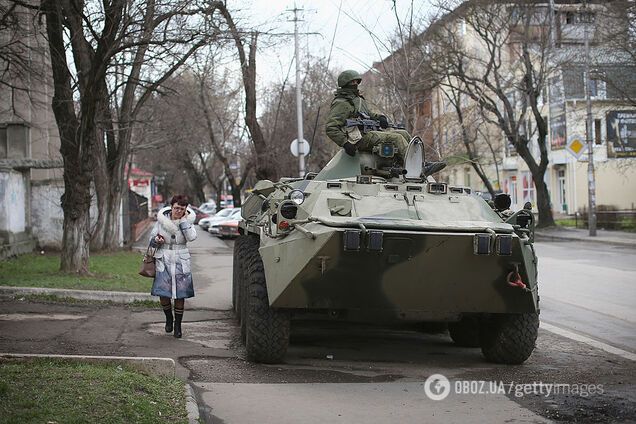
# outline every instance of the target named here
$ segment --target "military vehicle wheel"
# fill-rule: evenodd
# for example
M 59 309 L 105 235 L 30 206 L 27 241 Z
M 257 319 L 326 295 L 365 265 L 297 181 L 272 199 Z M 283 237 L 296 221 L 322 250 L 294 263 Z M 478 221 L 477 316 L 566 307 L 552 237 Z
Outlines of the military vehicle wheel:
M 242 283 L 242 276 L 243 272 L 242 268 L 243 250 L 242 246 L 244 242 L 244 236 L 239 236 L 234 244 L 233 263 L 232 295 L 232 308 L 239 323 L 241 318 L 240 311 L 241 313 L 240 302 L 240 290 Z
M 536 311 L 535 313 L 513 314 L 493 314 L 482 321 L 480 329 L 480 341 L 482 353 L 487 360 L 494 363 L 507 364 L 520 364 L 527 360 L 533 352 L 538 334 L 539 320 L 539 315 Z
M 461 321 L 449 323 L 448 328 L 450 336 L 454 343 L 462 347 L 480 347 L 479 330 L 479 318 L 472 316 L 462 317 Z
M 245 343 L 248 360 L 253 362 L 268 363 L 277 363 L 282 361 L 286 353 L 289 344 L 290 328 L 290 316 L 284 312 L 270 308 L 266 285 L 263 263 L 258 251 L 259 241 L 256 236 L 249 236 L 245 243 L 244 270 L 244 292 L 241 301 L 244 308 L 242 325 L 245 321 Z

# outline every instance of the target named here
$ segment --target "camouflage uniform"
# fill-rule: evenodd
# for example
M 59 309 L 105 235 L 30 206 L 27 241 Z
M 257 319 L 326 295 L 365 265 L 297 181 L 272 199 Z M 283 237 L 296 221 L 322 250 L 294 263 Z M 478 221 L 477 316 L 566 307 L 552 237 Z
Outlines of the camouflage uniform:
M 372 120 L 379 120 L 382 115 L 372 112 L 369 108 L 364 98 L 355 86 L 349 85 L 353 80 L 361 80 L 360 75 L 355 71 L 348 70 L 341 73 L 338 79 L 338 84 L 340 88 L 336 91 L 334 99 L 331 104 L 330 114 L 327 119 L 326 126 L 326 132 L 329 138 L 341 147 L 349 140 L 348 135 L 345 129 L 345 123 L 346 119 L 353 119 L 359 117 L 358 112 L 366 113 Z M 356 145 L 357 149 L 363 151 L 372 151 L 373 146 L 382 142 L 391 141 L 396 145 L 400 156 L 404 158 L 405 152 L 411 137 L 407 131 L 403 130 L 388 129 L 381 131 L 370 131 L 363 135 L 359 142 Z

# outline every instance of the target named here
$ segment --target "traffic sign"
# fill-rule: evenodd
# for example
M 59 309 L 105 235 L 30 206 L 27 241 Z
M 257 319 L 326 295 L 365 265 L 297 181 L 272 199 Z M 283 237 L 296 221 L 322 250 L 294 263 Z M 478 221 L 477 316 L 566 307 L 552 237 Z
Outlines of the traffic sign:
M 299 155 L 299 147 L 302 148 L 302 155 L 305 156 L 309 153 L 310 149 L 310 146 L 308 141 L 307 140 L 303 140 L 303 142 L 299 144 L 297 139 L 294 139 L 291 143 L 290 147 L 291 153 L 296 157 L 300 156 Z
M 574 135 L 569 138 L 568 142 L 565 147 L 567 151 L 571 153 L 576 159 L 580 158 L 587 148 L 587 144 L 583 138 L 577 135 Z

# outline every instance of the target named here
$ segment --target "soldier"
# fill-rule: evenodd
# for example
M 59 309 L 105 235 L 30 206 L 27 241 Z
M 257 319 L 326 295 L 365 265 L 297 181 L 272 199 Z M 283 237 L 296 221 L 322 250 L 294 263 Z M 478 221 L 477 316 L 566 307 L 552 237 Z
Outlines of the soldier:
M 338 145 L 344 148 L 345 152 L 351 156 L 355 155 L 356 150 L 372 152 L 373 146 L 383 142 L 392 141 L 397 148 L 399 156 L 403 159 L 409 142 L 411 138 L 408 132 L 404 130 L 389 129 L 387 116 L 371 112 L 364 98 L 359 92 L 358 87 L 362 80 L 361 75 L 353 70 L 346 70 L 339 75 L 338 82 L 339 87 L 331 104 L 330 112 L 326 124 L 326 132 L 329 138 Z M 362 135 L 357 127 L 345 127 L 346 119 L 354 119 L 362 116 L 367 116 L 371 119 L 378 121 L 383 131 L 370 131 Z

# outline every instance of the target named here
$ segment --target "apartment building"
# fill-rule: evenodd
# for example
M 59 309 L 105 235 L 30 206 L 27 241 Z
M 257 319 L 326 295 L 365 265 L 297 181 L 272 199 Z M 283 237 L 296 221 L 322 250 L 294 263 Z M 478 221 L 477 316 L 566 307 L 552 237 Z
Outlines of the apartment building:
M 3 206 L 0 211 L 0 258 L 31 251 L 35 245 L 59 247 L 61 243 L 63 216 L 59 204 L 63 189 L 63 174 L 58 131 L 51 107 L 52 89 L 46 42 L 37 29 L 39 22 L 35 13 L 19 6 L 3 7 L 3 22 L 14 22 L 14 25 L 0 28 L 0 68 L 2 72 L 0 84 L 0 199 Z M 12 2 L 2 1 L 6 5 Z
M 607 28 L 619 29 L 624 23 L 612 8 L 612 1 L 589 1 L 588 7 L 577 1 L 555 1 L 551 4 L 547 1 L 523 1 L 507 3 L 505 8 L 498 3 L 499 10 L 514 14 L 517 7 L 533 8 L 535 15 L 524 12 L 528 17 L 517 21 L 516 31 L 526 37 L 536 37 L 537 45 L 530 43 L 529 56 L 547 68 L 542 75 L 546 80 L 538 97 L 537 107 L 547 124 L 546 144 L 548 163 L 544 178 L 549 192 L 553 212 L 570 214 L 585 209 L 588 203 L 588 153 L 585 146 L 572 150 L 572 141 L 586 142 L 585 59 L 584 41 L 586 30 L 590 46 L 590 94 L 592 106 L 592 130 L 597 205 L 622 209 L 633 209 L 636 201 L 636 104 L 628 99 L 636 99 L 636 66 L 618 46 L 615 34 L 608 34 Z M 419 87 L 412 103 L 415 113 L 413 130 L 423 136 L 433 159 L 436 153 L 450 164 L 437 177 L 455 185 L 471 186 L 478 191 L 486 191 L 486 186 L 470 162 L 478 162 L 478 168 L 490 181 L 494 190 L 509 193 L 516 209 L 529 201 L 535 205 L 537 200 L 536 188 L 528 166 L 508 140 L 494 116 L 485 119 L 476 100 L 454 92 L 447 81 Z M 475 13 L 474 2 L 467 1 L 431 24 L 427 30 L 415 38 L 421 52 L 435 54 L 436 41 L 453 39 L 465 50 L 465 54 L 457 58 L 478 77 L 481 64 L 472 65 L 483 57 L 488 57 L 488 47 L 465 13 Z M 536 162 L 540 161 L 539 134 L 525 95 L 519 88 L 519 56 L 511 53 L 520 48 L 513 32 L 500 52 L 501 74 L 510 76 L 510 89 L 506 94 L 519 126 L 518 133 L 529 138 L 528 147 Z M 382 62 L 374 65 L 376 75 L 386 68 L 384 61 L 395 61 L 401 52 L 396 52 Z M 460 125 L 455 104 L 460 104 L 463 119 Z M 418 80 L 435 81 L 435 75 L 423 75 Z M 442 56 L 452 56 L 453 51 L 442 51 Z M 518 118 L 525 109 L 526 119 Z M 471 150 L 470 155 L 466 148 L 467 140 Z M 435 66 L 430 66 L 427 72 L 433 72 Z

